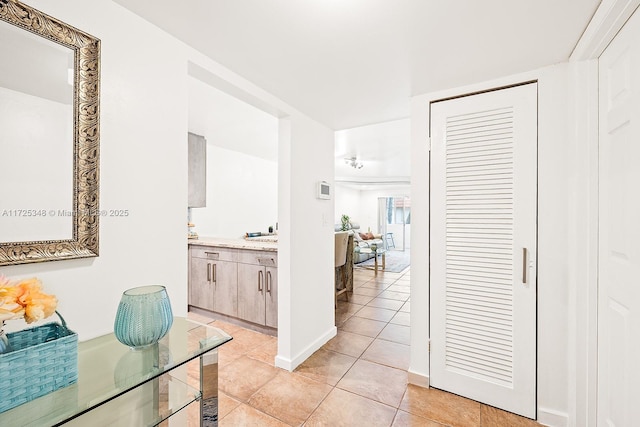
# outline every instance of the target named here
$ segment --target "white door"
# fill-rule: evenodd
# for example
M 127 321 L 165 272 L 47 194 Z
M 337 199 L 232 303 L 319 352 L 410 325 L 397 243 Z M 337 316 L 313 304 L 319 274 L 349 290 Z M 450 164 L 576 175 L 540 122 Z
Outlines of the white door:
M 640 211 L 640 12 L 636 12 L 600 57 L 599 206 L 598 352 L 598 426 L 621 427 L 640 425 Z
M 430 385 L 531 418 L 536 418 L 536 341 L 537 145 L 537 84 L 534 83 L 435 103 L 431 107 L 431 151 L 430 324 L 431 349 L 430 364 Z

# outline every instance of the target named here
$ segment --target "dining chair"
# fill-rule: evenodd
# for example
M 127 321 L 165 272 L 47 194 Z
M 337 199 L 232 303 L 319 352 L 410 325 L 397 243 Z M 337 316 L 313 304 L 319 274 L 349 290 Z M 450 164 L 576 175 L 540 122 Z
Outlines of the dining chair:
M 334 278 L 335 300 L 335 305 L 337 308 L 337 300 L 339 295 L 345 294 L 348 302 L 348 299 L 347 287 L 338 280 L 338 268 L 346 264 L 347 256 L 347 251 L 349 231 L 335 232 L 335 270 Z M 338 286 L 342 286 L 339 290 Z

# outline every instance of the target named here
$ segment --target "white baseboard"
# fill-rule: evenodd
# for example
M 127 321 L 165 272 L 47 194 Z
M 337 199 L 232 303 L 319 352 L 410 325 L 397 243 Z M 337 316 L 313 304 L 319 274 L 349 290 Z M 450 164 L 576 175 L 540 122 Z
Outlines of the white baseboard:
M 429 388 L 429 376 L 424 374 L 422 374 L 412 371 L 409 368 L 408 375 L 408 382 L 411 384 L 426 388 Z
M 540 424 L 551 427 L 568 427 L 568 414 L 566 413 L 546 408 L 538 408 L 538 418 L 537 420 Z M 427 375 L 409 370 L 408 373 L 408 383 L 425 388 L 429 388 L 429 376 Z
M 568 427 L 568 415 L 567 413 L 545 408 L 538 407 L 538 423 L 542 424 L 546 426 L 555 427 Z
M 275 366 L 289 371 L 290 372 L 292 372 L 294 368 L 291 368 L 292 364 L 291 360 L 283 357 L 279 355 L 277 355 L 274 362 Z
M 321 348 L 324 344 L 337 335 L 337 328 L 333 325 L 329 330 L 309 345 L 300 353 L 291 359 L 290 359 L 277 355 L 275 359 L 275 366 L 292 372 L 297 367 L 316 351 Z

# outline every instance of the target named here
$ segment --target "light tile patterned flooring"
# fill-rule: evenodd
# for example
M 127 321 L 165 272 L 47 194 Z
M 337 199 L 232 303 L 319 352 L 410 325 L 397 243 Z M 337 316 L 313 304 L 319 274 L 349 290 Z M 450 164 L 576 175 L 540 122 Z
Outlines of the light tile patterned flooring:
M 407 384 L 407 371 L 409 364 L 410 307 L 409 294 L 410 270 L 400 273 L 380 272 L 376 277 L 371 270 L 356 268 L 354 272 L 354 290 L 347 303 L 341 295 L 336 312 L 337 335 L 292 372 L 273 367 L 278 345 L 276 338 L 230 324 L 190 314 L 196 320 L 212 324 L 232 335 L 234 339 L 219 350 L 219 427 L 262 426 L 416 426 L 436 427 L 447 426 L 504 426 L 515 427 L 540 426 L 535 422 L 462 397 L 434 389 L 427 389 Z

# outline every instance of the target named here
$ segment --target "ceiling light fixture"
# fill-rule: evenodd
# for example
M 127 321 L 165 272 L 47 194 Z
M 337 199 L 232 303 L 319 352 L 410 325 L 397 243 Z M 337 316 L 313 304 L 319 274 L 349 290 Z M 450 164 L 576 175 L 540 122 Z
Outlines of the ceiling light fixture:
M 345 158 L 345 163 L 356 169 L 361 169 L 364 165 L 362 162 L 358 161 L 356 157 L 355 156 L 350 158 Z

